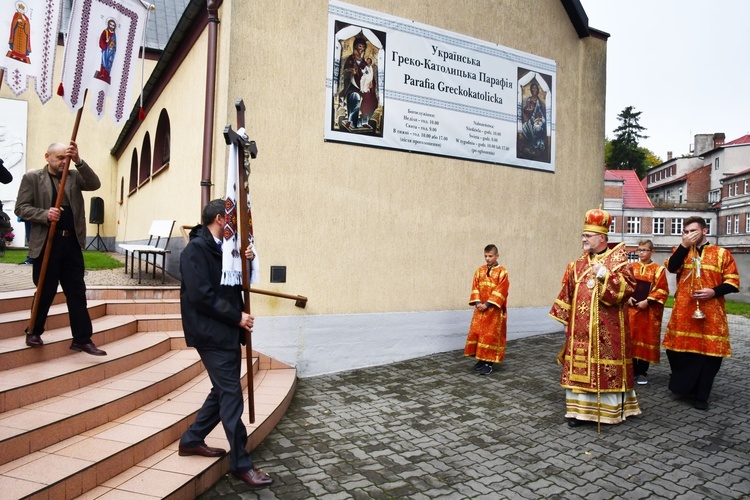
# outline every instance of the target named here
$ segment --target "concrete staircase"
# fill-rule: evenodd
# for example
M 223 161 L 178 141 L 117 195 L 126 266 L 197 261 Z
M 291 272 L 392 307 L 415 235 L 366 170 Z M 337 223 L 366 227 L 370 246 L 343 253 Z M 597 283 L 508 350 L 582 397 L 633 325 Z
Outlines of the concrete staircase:
M 178 457 L 178 439 L 191 422 L 209 391 L 210 384 L 196 351 L 185 346 L 179 311 L 179 288 L 129 287 L 114 289 L 90 287 L 88 305 L 94 329 L 93 342 L 109 354 L 104 358 L 70 351 L 71 335 L 64 297 L 60 292 L 48 315 L 43 348 L 26 348 L 23 333 L 29 319 L 33 291 L 0 293 L 0 497 L 4 499 L 30 498 L 39 499 L 99 498 L 104 499 L 196 498 L 228 471 L 228 458 Z M 250 425 L 246 403 L 244 422 L 248 425 L 249 449 L 255 448 L 279 422 L 294 395 L 297 370 L 253 351 L 255 423 Z M 210 446 L 229 448 L 220 424 L 206 440 Z

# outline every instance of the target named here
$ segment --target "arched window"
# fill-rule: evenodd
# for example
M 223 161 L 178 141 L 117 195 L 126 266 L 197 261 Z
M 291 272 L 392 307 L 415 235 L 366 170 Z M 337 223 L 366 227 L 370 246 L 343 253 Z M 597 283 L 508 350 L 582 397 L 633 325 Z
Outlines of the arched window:
M 138 184 L 138 156 L 137 149 L 134 148 L 132 153 L 130 173 L 129 184 L 129 193 L 131 194 L 137 190 Z
M 171 142 L 171 134 L 169 117 L 166 109 L 162 109 L 159 118 L 157 126 L 154 144 L 153 167 L 154 174 L 159 171 L 169 166 Z
M 144 137 L 142 147 L 139 171 L 139 176 L 138 180 L 140 185 L 146 182 L 149 178 L 151 174 L 151 151 L 150 134 L 147 132 Z

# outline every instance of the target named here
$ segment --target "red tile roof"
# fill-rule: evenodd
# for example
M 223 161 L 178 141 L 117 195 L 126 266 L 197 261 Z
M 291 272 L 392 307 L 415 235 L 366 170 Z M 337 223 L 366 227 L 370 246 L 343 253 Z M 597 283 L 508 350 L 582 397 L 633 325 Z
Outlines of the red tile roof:
M 724 146 L 731 145 L 750 144 L 750 134 L 741 137 L 732 141 L 725 143 Z
M 617 180 L 619 179 L 624 181 L 623 194 L 623 202 L 624 208 L 653 208 L 653 205 L 647 195 L 642 183 L 635 171 L 631 170 L 605 170 L 605 180 Z

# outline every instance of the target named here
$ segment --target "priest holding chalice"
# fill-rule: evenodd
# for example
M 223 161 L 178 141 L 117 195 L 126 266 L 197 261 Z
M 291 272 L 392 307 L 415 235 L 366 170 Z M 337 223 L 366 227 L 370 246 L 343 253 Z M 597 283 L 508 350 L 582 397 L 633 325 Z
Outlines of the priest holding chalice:
M 683 220 L 682 242 L 665 262 L 666 270 L 676 274 L 677 285 L 673 309 L 663 342 L 671 369 L 669 389 L 679 396 L 692 398 L 694 407 L 701 410 L 707 410 L 709 397 L 715 377 L 719 371 L 723 358 L 731 356 L 729 333 L 724 296 L 730 293 L 737 293 L 740 287 L 739 274 L 734 258 L 727 249 L 708 243 L 706 236 L 708 232 L 706 222 L 702 217 L 694 216 Z

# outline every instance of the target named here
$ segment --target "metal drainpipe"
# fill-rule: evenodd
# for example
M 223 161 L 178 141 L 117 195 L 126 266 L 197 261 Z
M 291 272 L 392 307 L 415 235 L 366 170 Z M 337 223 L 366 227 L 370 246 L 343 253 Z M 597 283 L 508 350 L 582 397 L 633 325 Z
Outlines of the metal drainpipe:
M 204 118 L 203 148 L 201 178 L 201 208 L 208 204 L 210 200 L 210 193 L 212 169 L 212 150 L 214 127 L 215 99 L 218 26 L 219 22 L 218 13 L 219 0 L 207 0 L 208 22 L 208 44 L 207 53 L 206 86 Z

